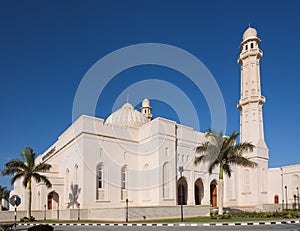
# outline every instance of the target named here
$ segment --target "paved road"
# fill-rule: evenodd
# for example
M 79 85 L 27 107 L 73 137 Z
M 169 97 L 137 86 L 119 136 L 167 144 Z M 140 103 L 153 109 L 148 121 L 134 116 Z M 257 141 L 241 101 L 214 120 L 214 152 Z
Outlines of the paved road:
M 54 226 L 54 231 L 67 231 L 65 230 L 79 231 L 83 230 L 92 231 L 102 230 L 103 231 L 121 231 L 119 230 L 126 231 L 152 231 L 156 230 L 169 231 L 192 231 L 207 230 L 211 231 L 218 230 L 216 231 L 224 230 L 228 230 L 232 231 L 237 230 L 245 231 L 260 230 L 264 230 L 268 231 L 271 230 L 282 231 L 286 230 L 293 231 L 300 231 L 300 224 L 281 224 L 279 225 L 263 225 L 241 226 L 195 226 L 197 227 L 190 226 L 180 227 L 182 226 L 164 227 L 140 227 L 142 226 L 137 227 L 115 226 Z M 19 231 L 24 231 L 28 229 L 28 226 L 18 226 L 17 229 Z

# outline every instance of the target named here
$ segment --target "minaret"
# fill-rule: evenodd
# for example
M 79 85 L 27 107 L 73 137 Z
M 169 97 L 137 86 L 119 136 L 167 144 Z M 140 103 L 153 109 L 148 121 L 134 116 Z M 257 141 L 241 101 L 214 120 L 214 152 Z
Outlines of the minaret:
M 152 119 L 152 113 L 151 115 L 152 107 L 150 106 L 150 102 L 146 97 L 142 102 L 142 107 L 140 109 L 142 114 L 144 114 L 148 119 L 148 121 L 151 121 Z
M 265 97 L 261 93 L 260 70 L 260 60 L 264 53 L 258 48 L 261 41 L 257 36 L 257 31 L 253 28 L 249 27 L 243 34 L 243 40 L 240 45 L 241 52 L 237 62 L 241 68 L 241 97 L 238 103 L 238 108 L 240 111 L 240 134 L 241 142 L 244 141 L 250 142 L 256 146 L 255 150 L 247 156 L 255 159 L 254 161 L 262 162 L 266 165 L 268 164 L 268 149 L 265 142 L 264 136 L 263 113 L 262 108 L 265 102 Z M 260 166 L 263 167 L 267 167 L 267 166 Z

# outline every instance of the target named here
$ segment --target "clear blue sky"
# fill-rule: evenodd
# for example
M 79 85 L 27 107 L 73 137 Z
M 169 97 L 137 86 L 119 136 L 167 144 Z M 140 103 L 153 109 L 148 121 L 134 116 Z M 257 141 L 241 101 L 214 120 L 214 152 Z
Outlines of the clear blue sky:
M 237 61 L 242 34 L 250 22 L 252 27 L 257 29 L 262 42 L 260 47 L 265 54 L 261 62 L 262 93 L 267 99 L 264 109 L 265 137 L 270 151 L 270 167 L 300 163 L 298 143 L 300 130 L 299 119 L 300 110 L 299 105 L 300 92 L 299 87 L 300 48 L 299 44 L 300 32 L 300 1 L 295 0 L 275 1 L 268 0 L 254 1 L 215 0 L 209 1 L 87 1 L 40 1 L 0 1 L 0 98 L 1 108 L 0 119 L 1 123 L 0 142 L 0 170 L 4 168 L 4 163 L 17 156 L 25 146 L 30 146 L 39 154 L 45 151 L 72 122 L 72 109 L 74 97 L 80 81 L 92 65 L 107 54 L 126 46 L 141 43 L 160 43 L 172 45 L 188 51 L 204 63 L 216 80 L 223 94 L 227 115 L 227 134 L 235 130 L 239 131 L 239 112 L 236 107 L 240 92 L 240 71 Z M 125 88 L 138 81 L 154 77 L 171 82 L 184 90 L 198 105 L 197 111 L 201 119 L 201 132 L 210 127 L 210 115 L 205 99 L 199 94 L 193 95 L 194 87 L 181 76 L 171 69 L 152 66 L 140 66 L 120 73 L 107 87 L 99 100 L 96 113 L 97 117 L 106 118 L 111 112 L 113 102 Z M 153 101 L 153 115 L 177 120 L 176 110 L 165 102 Z M 0 185 L 9 185 L 9 179 L 0 177 Z M 140 95 L 141 100 L 148 95 Z M 125 79 L 117 81 L 120 76 Z

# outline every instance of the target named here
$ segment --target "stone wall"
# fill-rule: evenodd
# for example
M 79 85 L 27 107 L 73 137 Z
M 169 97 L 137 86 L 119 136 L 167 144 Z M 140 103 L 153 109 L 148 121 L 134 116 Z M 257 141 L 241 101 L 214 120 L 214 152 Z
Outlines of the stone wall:
M 45 215 L 45 211 L 32 211 L 32 215 L 38 220 L 44 220 L 46 214 L 46 219 L 57 220 L 77 220 L 79 216 L 81 220 L 88 220 L 111 221 L 121 221 L 125 222 L 126 216 L 126 208 L 115 208 L 109 209 L 81 209 L 56 210 L 47 210 Z M 171 218 L 180 217 L 180 206 L 171 206 L 167 207 L 128 207 L 128 215 L 129 221 L 140 220 L 147 219 L 145 220 L 160 218 Z M 184 206 L 184 217 L 208 216 L 210 211 L 210 206 Z M 14 211 L 2 211 L 0 214 L 0 222 L 5 221 L 14 221 Z M 17 211 L 17 221 L 21 221 L 19 219 L 26 216 L 26 211 Z

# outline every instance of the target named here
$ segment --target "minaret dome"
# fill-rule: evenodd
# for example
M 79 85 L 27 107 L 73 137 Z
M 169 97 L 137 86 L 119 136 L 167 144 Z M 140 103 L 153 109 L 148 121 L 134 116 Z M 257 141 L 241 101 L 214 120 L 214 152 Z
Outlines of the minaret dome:
M 152 113 L 151 115 L 152 107 L 150 105 L 150 100 L 146 98 L 142 101 L 142 107 L 140 109 L 142 114 L 144 114 L 148 119 L 148 121 L 151 121 L 152 119 Z

